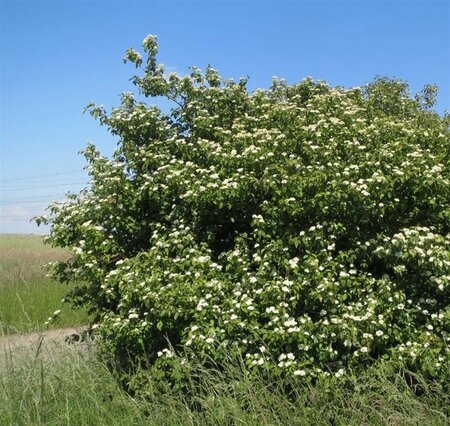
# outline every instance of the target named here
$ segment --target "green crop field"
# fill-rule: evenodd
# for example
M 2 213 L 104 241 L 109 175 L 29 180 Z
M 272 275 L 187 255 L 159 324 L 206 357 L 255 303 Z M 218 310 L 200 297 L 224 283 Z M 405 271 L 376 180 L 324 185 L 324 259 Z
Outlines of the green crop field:
M 46 276 L 45 263 L 66 258 L 70 255 L 63 250 L 49 247 L 44 244 L 41 236 L 29 235 L 0 235 L 0 334 L 7 334 L 40 330 L 44 329 L 44 324 L 48 317 L 56 310 L 61 310 L 60 318 L 50 326 L 55 327 L 62 327 L 79 325 L 87 321 L 87 313 L 83 310 L 74 310 L 62 304 L 61 299 L 68 288 Z

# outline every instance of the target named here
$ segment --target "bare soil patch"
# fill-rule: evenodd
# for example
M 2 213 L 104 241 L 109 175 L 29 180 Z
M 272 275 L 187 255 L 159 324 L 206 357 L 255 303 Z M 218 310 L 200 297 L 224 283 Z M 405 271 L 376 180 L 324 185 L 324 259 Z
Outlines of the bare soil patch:
M 0 358 L 26 351 L 29 352 L 34 352 L 37 356 L 45 350 L 45 352 L 50 351 L 58 346 L 63 346 L 72 347 L 74 350 L 81 351 L 89 350 L 93 346 L 93 342 L 89 338 L 85 338 L 87 327 L 72 327 L 68 328 L 54 329 L 43 332 L 38 332 L 26 334 L 17 334 L 0 337 Z

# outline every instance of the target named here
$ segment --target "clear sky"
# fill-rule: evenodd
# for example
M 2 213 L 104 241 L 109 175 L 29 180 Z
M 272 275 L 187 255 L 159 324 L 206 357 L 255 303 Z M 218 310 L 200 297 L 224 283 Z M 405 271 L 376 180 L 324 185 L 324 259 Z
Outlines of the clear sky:
M 442 113 L 450 107 L 450 1 L 425 0 L 421 1 L 279 1 L 140 1 L 74 0 L 44 1 L 0 0 L 0 141 L 1 145 L 0 232 L 17 233 L 44 232 L 29 222 L 30 217 L 42 212 L 49 201 L 63 199 L 65 193 L 78 191 L 86 185 L 83 157 L 77 154 L 91 139 L 107 156 L 113 152 L 116 141 L 90 117 L 82 114 L 83 107 L 91 100 L 110 108 L 118 104 L 120 92 L 134 90 L 129 80 L 134 71 L 131 65 L 124 65 L 121 60 L 126 49 L 133 46 L 138 47 L 147 34 L 157 34 L 160 42 L 160 60 L 172 70 L 184 74 L 190 65 L 204 67 L 209 63 L 225 77 L 250 76 L 250 89 L 268 87 L 274 74 L 294 84 L 307 76 L 325 80 L 334 85 L 352 86 L 365 84 L 378 75 L 400 78 L 409 82 L 414 93 L 428 83 L 436 83 L 440 88 L 437 110 Z

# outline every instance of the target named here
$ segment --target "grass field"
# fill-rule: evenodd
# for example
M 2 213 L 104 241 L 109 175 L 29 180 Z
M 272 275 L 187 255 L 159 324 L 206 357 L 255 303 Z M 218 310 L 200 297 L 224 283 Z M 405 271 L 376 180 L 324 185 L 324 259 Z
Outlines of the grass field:
M 65 259 L 69 256 L 65 251 L 49 247 L 44 244 L 41 236 L 27 235 L 0 235 L 0 335 L 21 332 L 29 332 L 44 329 L 44 322 L 54 311 L 60 309 L 61 313 L 60 319 L 51 326 L 56 327 L 62 327 L 79 325 L 87 321 L 86 311 L 80 310 L 75 311 L 61 303 L 61 299 L 67 290 L 67 287 L 56 282 L 47 277 L 44 266 L 46 262 Z
M 415 388 L 409 385 L 402 372 L 387 365 L 370 370 L 358 377 L 350 377 L 345 386 L 329 380 L 310 385 L 299 382 L 291 384 L 289 392 L 282 381 L 269 384 L 259 377 L 248 377 L 240 364 L 231 364 L 220 370 L 192 366 L 192 387 L 188 395 L 179 390 L 157 391 L 149 377 L 145 398 L 133 397 L 125 393 L 105 366 L 91 353 L 78 353 L 68 347 L 54 346 L 40 350 L 39 354 L 32 352 L 16 353 L 3 360 L 4 371 L 0 376 L 0 425 L 215 425 L 396 425 L 449 425 L 449 396 L 437 385 L 425 382 L 417 376 Z M 3 367 L 0 356 L 0 374 Z

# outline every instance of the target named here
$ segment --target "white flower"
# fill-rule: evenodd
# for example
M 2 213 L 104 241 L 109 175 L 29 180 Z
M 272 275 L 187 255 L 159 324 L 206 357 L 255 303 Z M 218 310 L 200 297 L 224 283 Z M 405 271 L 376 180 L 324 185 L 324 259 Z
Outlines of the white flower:
M 304 376 L 306 375 L 306 371 L 304 370 L 297 370 L 292 373 L 296 376 Z
M 295 319 L 291 318 L 290 319 L 284 322 L 284 326 L 287 327 L 293 327 L 293 326 L 297 325 L 297 323 Z
M 377 335 L 375 336 L 379 336 L 379 337 L 383 335 L 385 333 L 381 330 L 377 330 L 375 334 Z
M 298 265 L 299 261 L 299 258 L 295 257 L 294 258 L 289 260 L 289 265 L 291 269 L 295 269 Z
M 336 377 L 339 377 L 345 374 L 345 370 L 342 368 L 338 370 L 335 374 Z
M 169 358 L 173 357 L 174 355 L 171 351 L 167 349 L 162 349 L 164 350 L 160 351 L 157 353 L 158 357 L 165 356 Z
M 199 311 L 203 310 L 204 307 L 208 306 L 208 302 L 204 299 L 202 299 L 204 298 L 200 299 L 197 305 L 196 310 Z

